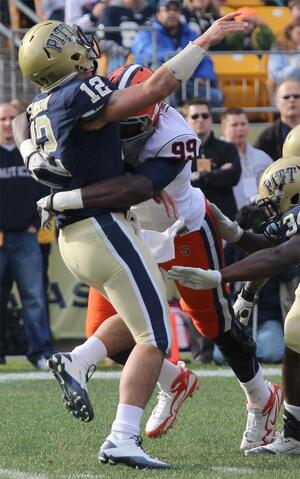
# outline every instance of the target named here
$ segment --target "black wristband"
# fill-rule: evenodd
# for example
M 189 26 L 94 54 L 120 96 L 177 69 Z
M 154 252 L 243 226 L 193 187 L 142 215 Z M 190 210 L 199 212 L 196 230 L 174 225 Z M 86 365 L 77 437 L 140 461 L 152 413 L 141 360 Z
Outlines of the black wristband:
M 249 302 L 253 302 L 254 300 L 255 294 L 256 293 L 245 288 L 244 286 L 241 292 L 241 295 L 243 299 Z

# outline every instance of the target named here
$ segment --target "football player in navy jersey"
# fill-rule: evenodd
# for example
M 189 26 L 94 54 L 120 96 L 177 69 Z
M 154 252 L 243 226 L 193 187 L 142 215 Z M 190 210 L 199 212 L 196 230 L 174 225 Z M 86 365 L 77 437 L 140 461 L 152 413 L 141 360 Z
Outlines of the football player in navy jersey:
M 204 48 L 220 41 L 229 31 L 243 31 L 246 25 L 242 22 L 235 22 L 233 13 L 215 22 L 209 30 L 166 63 L 147 82 L 116 92 L 106 78 L 95 76 L 96 61 L 100 54 L 97 42 L 83 34 L 77 27 L 58 22 L 48 21 L 40 23 L 29 30 L 23 39 L 19 51 L 19 62 L 23 74 L 41 88 L 42 93 L 35 98 L 28 111 L 31 137 L 19 147 L 28 169 L 39 180 L 51 183 L 57 169 L 64 171 L 68 189 L 75 189 L 73 206 L 83 207 L 78 189 L 95 181 L 123 175 L 124 171 L 121 151 L 118 120 L 161 100 L 175 90 L 181 81 L 185 81 L 193 72 L 205 54 Z M 59 217 L 59 245 L 64 261 L 74 275 L 81 281 L 94 287 L 110 300 L 129 328 L 136 343 L 123 371 L 120 383 L 120 398 L 116 419 L 113 424 L 111 433 L 101 448 L 99 458 L 103 463 L 120 463 L 139 468 L 168 469 L 170 465 L 148 455 L 142 448 L 139 435 L 141 415 L 155 385 L 165 353 L 169 347 L 170 337 L 167 306 L 161 277 L 158 269 L 147 250 L 135 234 L 130 223 L 126 218 L 126 207 L 113 209 L 71 209 Z M 66 362 L 72 363 L 68 355 L 56 354 L 50 360 L 51 368 L 62 381 Z M 154 185 L 154 193 L 159 192 L 170 180 L 170 176 L 177 174 L 178 165 L 168 163 L 160 181 Z M 102 343 L 105 352 L 114 353 L 114 338 L 104 331 Z M 44 179 L 43 160 L 53 164 L 52 177 Z M 148 179 L 152 181 L 151 172 Z
M 187 287 L 194 289 L 205 289 L 215 287 L 220 284 L 235 281 L 248 281 L 239 296 L 235 309 L 241 318 L 249 315 L 253 305 L 254 295 L 259 281 L 284 271 L 300 262 L 300 144 L 299 139 L 300 127 L 296 126 L 289 134 L 283 147 L 283 158 L 279 159 L 266 169 L 260 180 L 259 193 L 260 198 L 257 202 L 263 220 L 261 224 L 265 234 L 273 246 L 254 253 L 242 260 L 224 268 L 220 271 L 214 270 L 205 271 L 197 268 L 184 268 L 175 266 L 169 272 L 169 276 Z M 295 292 L 295 300 L 286 317 L 284 326 L 285 338 L 285 355 L 283 363 L 282 374 L 284 397 L 284 430 L 271 444 L 253 448 L 244 452 L 247 456 L 270 455 L 300 455 L 300 300 L 300 284 Z M 245 231 L 238 244 L 247 249 L 253 233 Z M 232 228 L 232 222 L 219 211 L 219 216 L 226 230 Z M 288 156 L 297 153 L 299 156 Z

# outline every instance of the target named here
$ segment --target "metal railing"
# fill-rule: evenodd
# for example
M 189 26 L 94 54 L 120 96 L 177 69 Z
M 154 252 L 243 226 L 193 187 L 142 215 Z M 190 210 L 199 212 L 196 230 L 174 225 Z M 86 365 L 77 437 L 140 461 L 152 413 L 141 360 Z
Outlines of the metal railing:
M 29 102 L 33 95 L 37 93 L 38 89 L 22 76 L 17 61 L 17 49 L 23 36 L 27 29 L 10 30 L 0 23 L 0 32 L 10 40 L 10 47 L 0 54 L 0 98 L 2 101 L 14 98 L 19 98 L 25 101 Z M 157 53 L 157 31 L 149 26 L 143 26 L 138 30 L 146 30 L 151 32 L 152 46 L 152 58 L 148 61 L 153 69 L 159 65 Z M 124 54 L 111 55 L 107 53 L 109 69 L 113 69 L 127 61 L 128 50 L 124 50 Z M 271 53 L 269 52 L 257 50 L 258 51 L 231 51 L 215 51 L 211 52 L 212 59 L 215 54 L 222 55 L 254 55 L 261 56 Z M 264 106 L 259 105 L 252 107 L 245 107 L 245 111 L 249 113 L 274 113 L 277 109 L 271 104 Z M 121 32 L 125 28 L 115 27 L 108 27 L 90 30 L 103 37 L 106 32 Z M 206 96 L 209 101 L 210 97 L 211 86 L 209 80 L 206 83 Z M 187 97 L 186 92 L 185 85 L 182 85 L 182 101 Z M 226 108 L 218 107 L 213 109 L 214 112 L 222 112 Z M 166 53 L 166 58 L 170 58 L 175 52 Z M 282 51 L 279 53 L 285 53 L 292 54 L 298 52 Z M 197 93 L 197 81 L 194 82 L 195 93 Z M 16 5 L 20 3 L 19 0 L 12 0 Z M 22 4 L 22 8 L 26 10 L 28 8 Z M 132 31 L 132 27 L 124 30 Z M 39 20 L 35 15 L 34 20 Z M 277 54 L 272 51 L 271 54 Z M 242 107 L 245 105 L 237 105 Z

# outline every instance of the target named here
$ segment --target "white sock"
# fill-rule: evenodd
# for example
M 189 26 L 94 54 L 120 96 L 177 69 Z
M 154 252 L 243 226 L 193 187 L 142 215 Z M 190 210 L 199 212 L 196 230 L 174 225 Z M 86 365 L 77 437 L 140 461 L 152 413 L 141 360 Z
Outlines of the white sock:
M 300 421 L 300 407 L 288 404 L 284 401 L 284 409 L 294 416 L 297 421 Z
M 158 385 L 161 390 L 165 392 L 169 392 L 170 389 L 172 384 L 176 378 L 177 378 L 181 371 L 181 369 L 177 366 L 169 361 L 170 360 L 165 359 L 162 364 L 161 371 L 158 380 Z
M 93 364 L 96 365 L 99 361 L 104 360 L 107 356 L 107 350 L 103 342 L 95 336 L 91 336 L 91 337 L 87 339 L 84 343 L 74 348 L 72 352 L 75 356 L 78 361 L 87 369 Z
M 128 439 L 133 436 L 138 436 L 140 432 L 140 423 L 143 412 L 143 409 L 138 407 L 126 404 L 119 404 L 117 410 L 116 417 L 112 425 L 111 433 L 108 439 L 114 440 L 112 439 L 123 440 Z
M 251 406 L 264 408 L 270 397 L 270 389 L 265 381 L 263 376 L 261 367 L 259 366 L 258 372 L 256 374 L 251 380 L 245 383 L 239 382 L 244 391 L 246 395 L 247 401 Z

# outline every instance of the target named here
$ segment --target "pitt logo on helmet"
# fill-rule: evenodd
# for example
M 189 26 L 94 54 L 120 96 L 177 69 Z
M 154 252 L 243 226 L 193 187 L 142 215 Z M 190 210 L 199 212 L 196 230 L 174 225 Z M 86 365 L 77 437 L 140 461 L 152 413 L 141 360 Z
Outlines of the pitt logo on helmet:
M 271 194 L 277 189 L 281 190 L 286 183 L 295 183 L 295 173 L 299 167 L 297 166 L 288 166 L 285 168 L 279 169 L 264 179 L 263 184 L 269 194 Z
M 55 50 L 60 53 L 62 50 L 64 44 L 72 39 L 73 33 L 72 29 L 67 26 L 66 24 L 62 23 L 60 23 L 53 29 L 49 36 L 45 45 L 45 48 L 51 48 Z

